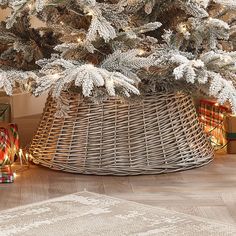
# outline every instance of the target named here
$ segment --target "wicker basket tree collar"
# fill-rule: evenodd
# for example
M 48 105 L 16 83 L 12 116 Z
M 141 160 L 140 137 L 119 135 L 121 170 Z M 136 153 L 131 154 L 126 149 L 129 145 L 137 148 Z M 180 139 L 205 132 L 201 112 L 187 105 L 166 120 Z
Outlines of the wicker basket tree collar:
M 235 23 L 235 11 L 228 8 L 235 5 L 234 1 L 158 0 L 71 0 L 49 1 L 33 0 L 9 1 L 0 1 L 0 6 L 12 8 L 12 16 L 6 19 L 5 23 L 0 24 L 1 39 L 0 58 L 0 89 L 4 88 L 8 95 L 12 94 L 12 87 L 20 82 L 24 84 L 23 88 L 31 88 L 31 92 L 37 97 L 46 91 L 51 91 L 37 132 L 32 142 L 30 150 L 35 162 L 50 168 L 78 173 L 95 174 L 110 174 L 123 175 L 171 172 L 201 166 L 209 162 L 213 155 L 209 142 L 198 122 L 192 100 L 189 96 L 169 91 L 205 91 L 209 87 L 209 95 L 218 98 L 219 103 L 231 102 L 232 110 L 236 113 L 236 90 L 233 83 L 236 77 L 235 34 L 229 25 Z M 34 28 L 29 24 L 32 14 L 45 23 L 44 27 Z M 128 96 L 142 95 L 141 99 L 131 103 Z M 101 100 L 98 104 L 91 100 Z M 127 102 L 122 102 L 121 98 L 125 98 Z M 90 97 L 91 101 L 82 99 Z M 71 92 L 78 89 L 78 93 Z
M 73 94 L 63 93 L 63 102 L 68 104 L 67 116 L 62 118 L 54 118 L 57 111 L 57 101 L 50 95 L 47 101 L 39 127 L 30 147 L 30 152 L 34 158 L 34 162 L 53 169 L 77 173 L 104 175 L 126 175 L 149 174 L 165 173 L 188 169 L 205 165 L 211 161 L 213 156 L 213 151 L 208 138 L 199 123 L 191 97 L 184 94 L 161 93 L 151 96 L 146 96 L 134 102 L 124 102 L 118 99 L 112 98 L 100 104 L 96 104 L 83 101 L 78 94 Z

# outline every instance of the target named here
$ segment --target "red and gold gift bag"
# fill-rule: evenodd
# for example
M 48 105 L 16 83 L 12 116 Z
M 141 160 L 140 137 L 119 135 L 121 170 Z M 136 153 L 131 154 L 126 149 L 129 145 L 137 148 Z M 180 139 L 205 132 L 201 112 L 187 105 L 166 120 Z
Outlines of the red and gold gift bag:
M 12 124 L 0 123 L 0 167 L 4 165 L 12 163 L 14 160 L 15 155 L 18 153 L 19 149 L 19 139 L 18 128 L 16 124 Z
M 18 130 L 18 126 L 15 124 L 10 124 L 10 136 L 12 144 L 14 147 L 16 152 L 18 152 L 20 147 L 19 135 Z
M 10 137 L 9 133 L 7 129 L 3 127 L 0 127 L 0 165 L 3 164 L 7 164 L 3 162 L 9 161 L 7 159 L 8 156 L 9 158 L 10 145 L 11 147 Z
M 10 183 L 14 182 L 14 174 L 12 170 L 11 165 L 5 165 L 4 167 L 0 168 L 0 183 Z

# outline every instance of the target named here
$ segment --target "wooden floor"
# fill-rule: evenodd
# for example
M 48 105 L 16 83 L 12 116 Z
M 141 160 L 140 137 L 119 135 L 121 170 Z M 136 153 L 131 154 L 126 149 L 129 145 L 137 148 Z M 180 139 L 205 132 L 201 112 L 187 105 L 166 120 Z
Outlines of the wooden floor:
M 110 177 L 77 175 L 53 171 L 42 167 L 35 166 L 31 166 L 30 169 L 19 173 L 14 184 L 0 184 L 0 209 L 6 209 L 22 205 L 40 201 L 84 190 L 100 193 L 151 205 L 170 209 L 190 214 L 230 223 L 236 224 L 236 155 L 218 156 L 213 163 L 207 166 L 197 169 L 172 174 L 129 177 Z

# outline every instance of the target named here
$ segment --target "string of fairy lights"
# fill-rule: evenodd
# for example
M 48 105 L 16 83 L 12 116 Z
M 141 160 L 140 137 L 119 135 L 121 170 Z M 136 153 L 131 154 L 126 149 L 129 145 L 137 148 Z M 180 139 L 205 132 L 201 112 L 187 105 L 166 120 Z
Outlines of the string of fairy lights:
M 204 127 L 205 131 L 209 134 L 210 138 L 210 140 L 212 144 L 216 150 L 222 149 L 227 146 L 228 141 L 227 140 L 225 126 L 225 121 L 226 117 L 230 112 L 230 110 L 225 106 L 223 106 L 216 102 L 207 100 L 202 100 L 200 101 L 199 112 L 199 116 L 200 120 Z
M 16 177 L 17 177 L 17 173 L 22 171 L 29 167 L 30 161 L 32 160 L 32 156 L 31 155 L 27 153 L 27 151 L 20 148 L 20 143 L 17 125 L 15 124 L 10 124 L 9 127 L 1 127 L 0 130 L 0 183 L 8 183 L 13 182 Z

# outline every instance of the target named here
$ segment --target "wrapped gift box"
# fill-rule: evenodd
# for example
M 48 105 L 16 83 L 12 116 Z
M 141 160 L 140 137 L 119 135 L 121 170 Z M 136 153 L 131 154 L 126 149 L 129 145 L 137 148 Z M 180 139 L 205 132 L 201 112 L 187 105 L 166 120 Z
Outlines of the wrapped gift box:
M 226 146 L 227 142 L 225 130 L 225 118 L 230 111 L 228 107 L 219 104 L 215 101 L 211 100 L 206 100 L 202 99 L 201 101 L 200 99 L 199 110 L 199 118 L 204 127 L 204 128 L 206 132 L 210 137 L 211 142 L 214 147 L 216 151 L 223 150 L 221 151 L 225 152 L 224 147 Z
M 8 166 L 5 166 L 1 168 L 0 169 L 0 183 L 10 183 L 14 182 L 14 174 L 12 170 L 10 165 L 6 165 Z
M 0 104 L 0 122 L 4 122 L 9 123 L 11 122 L 11 108 L 10 104 Z
M 236 154 L 236 116 L 228 116 L 226 121 L 227 137 L 228 140 L 227 151 L 229 154 Z
M 15 156 L 19 149 L 19 138 L 17 126 L 16 124 L 0 123 L 0 183 L 10 183 L 14 182 L 14 174 L 11 168 L 11 165 L 14 161 Z
M 18 129 L 16 124 L 12 124 L 2 123 L 0 121 L 0 168 L 13 162 L 14 160 L 15 155 L 18 153 L 19 149 L 19 138 Z

